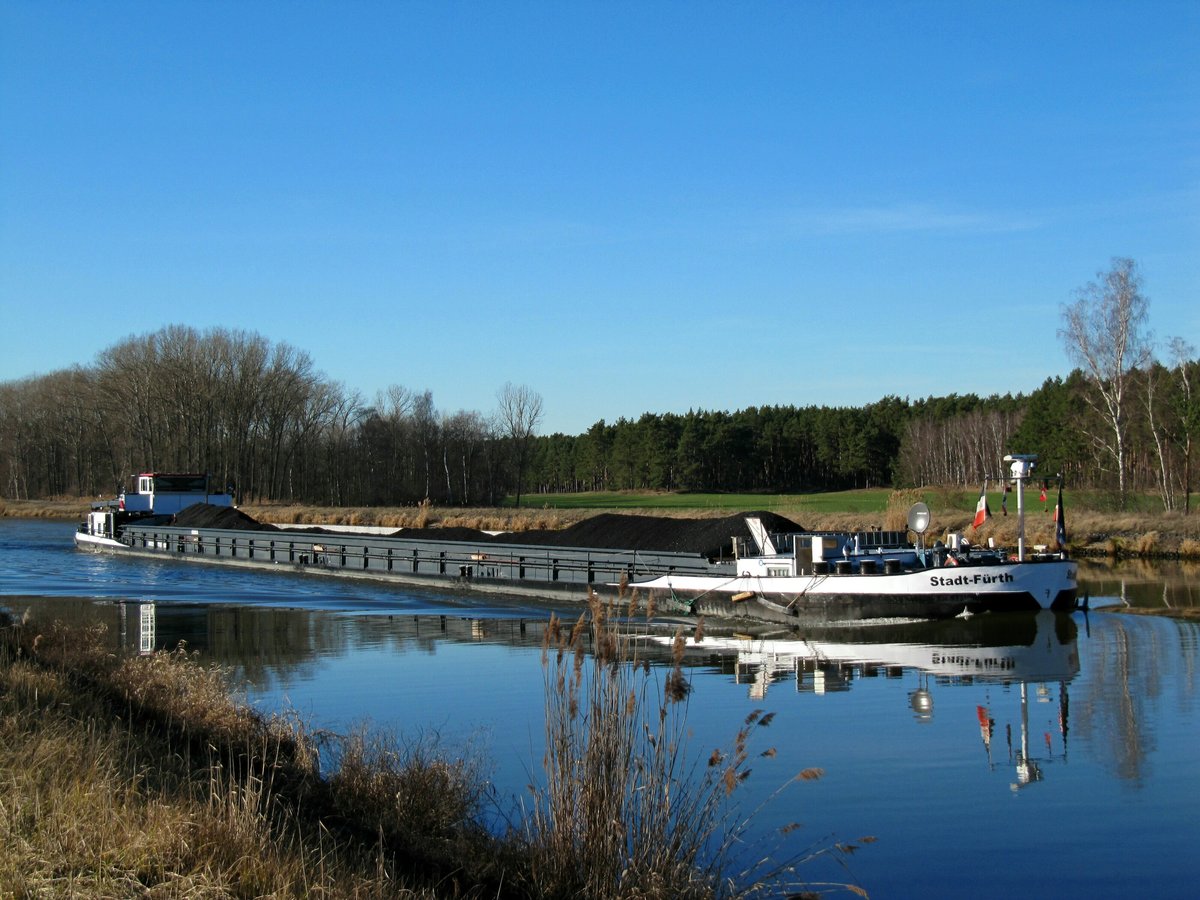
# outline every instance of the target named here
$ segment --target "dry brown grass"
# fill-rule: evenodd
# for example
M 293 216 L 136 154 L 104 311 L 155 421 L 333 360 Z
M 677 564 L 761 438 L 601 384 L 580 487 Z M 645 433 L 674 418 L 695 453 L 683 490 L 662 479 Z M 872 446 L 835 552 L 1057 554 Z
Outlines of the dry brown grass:
M 672 664 L 662 682 L 611 624 L 611 610 L 597 602 L 572 629 L 555 622 L 547 642 L 547 782 L 536 791 L 530 817 L 513 819 L 510 833 L 496 836 L 481 824 L 483 808 L 492 798 L 476 755 L 444 752 L 433 735 L 405 742 L 360 731 L 345 738 L 312 734 L 294 720 L 264 719 L 231 698 L 224 673 L 183 650 L 122 659 L 108 650 L 102 628 L 31 627 L 19 622 L 0 627 L 0 896 L 100 896 L 527 897 L 640 898 L 746 896 L 793 881 L 797 860 L 739 871 L 736 889 L 726 867 L 749 817 L 730 818 L 730 798 L 750 773 L 750 738 L 772 718 L 755 712 L 739 727 L 729 750 L 713 752 L 706 765 L 689 760 L 684 719 L 690 687 L 681 664 L 685 635 L 677 633 Z M 318 740 L 338 765 L 328 778 L 319 773 Z M 796 780 L 818 778 L 819 770 L 807 769 Z M 843 852 L 841 844 L 818 852 Z
M 1160 536 L 1158 531 L 1151 531 L 1139 536 L 1136 543 L 1136 552 L 1138 556 L 1145 558 L 1157 556 L 1159 552 Z
M 298 732 L 275 721 L 262 721 L 230 699 L 220 674 L 180 652 L 120 661 L 104 650 L 99 632 L 53 628 L 38 633 L 15 623 L 0 634 L 0 896 L 249 896 L 386 897 L 478 896 L 475 888 L 438 879 L 429 885 L 429 867 L 399 878 L 395 852 L 371 829 L 358 836 L 339 819 L 331 826 L 316 812 L 329 805 L 315 776 L 315 757 Z
M 923 492 L 918 489 L 894 490 L 889 496 L 883 526 L 884 530 L 891 531 L 906 531 L 908 527 L 908 513 L 912 506 L 923 499 Z
M 54 498 L 42 500 L 21 500 L 5 499 L 0 502 L 0 516 L 20 518 L 63 519 L 80 520 L 85 517 L 91 506 L 91 501 L 79 498 Z
M 387 843 L 401 853 L 439 859 L 449 867 L 455 860 L 485 858 L 497 853 L 497 844 L 479 824 L 489 795 L 482 757 L 473 753 L 461 754 L 442 749 L 437 735 L 431 732 L 403 742 L 391 734 L 370 733 L 360 729 L 341 741 L 336 766 L 329 783 L 335 807 L 368 831 L 381 835 Z
M 521 531 L 564 528 L 603 510 L 549 510 L 531 509 L 438 507 L 428 502 L 418 506 L 404 507 L 334 508 L 287 505 L 242 505 L 242 511 L 260 521 L 289 524 L 378 526 L 394 529 L 432 527 L 466 527 L 481 530 L 504 531 Z
M 654 898 L 746 896 L 768 886 L 776 894 L 809 856 L 773 856 L 772 848 L 757 847 L 747 869 L 731 873 L 748 819 L 740 816 L 734 794 L 750 774 L 754 756 L 775 756 L 772 748 L 752 755 L 751 736 L 769 726 L 773 715 L 754 710 L 740 725 L 728 750 L 713 750 L 705 762 L 689 755 L 686 714 L 690 683 L 681 664 L 687 637 L 681 629 L 675 632 L 670 666 L 661 677 L 639 654 L 637 637 L 621 633 L 613 623 L 615 607 L 590 596 L 588 610 L 571 627 L 554 617 L 542 643 L 546 704 L 545 786 L 533 789 L 533 809 L 525 830 L 531 854 L 533 894 L 544 897 Z M 805 769 L 794 781 L 819 778 L 820 769 Z M 702 621 L 690 639 L 703 640 Z

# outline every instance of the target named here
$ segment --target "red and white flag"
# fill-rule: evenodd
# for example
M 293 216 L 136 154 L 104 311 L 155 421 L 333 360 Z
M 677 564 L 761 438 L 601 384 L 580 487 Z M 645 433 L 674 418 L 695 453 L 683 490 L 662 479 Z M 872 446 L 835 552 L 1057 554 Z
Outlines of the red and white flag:
M 986 480 L 977 503 L 975 515 L 973 522 L 973 528 L 979 528 L 992 516 L 987 502 L 986 491 Z

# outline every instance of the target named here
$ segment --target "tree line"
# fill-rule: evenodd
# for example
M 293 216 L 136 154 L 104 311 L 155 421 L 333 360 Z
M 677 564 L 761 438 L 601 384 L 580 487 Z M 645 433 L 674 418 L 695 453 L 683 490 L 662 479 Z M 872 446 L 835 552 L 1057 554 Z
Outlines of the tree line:
M 1165 509 L 1190 509 L 1194 442 L 1200 430 L 1200 374 L 1195 347 L 1176 336 L 1160 347 L 1148 331 L 1149 303 L 1137 263 L 1117 257 L 1061 309 L 1060 341 L 1076 368 L 1065 378 L 1050 378 L 1029 395 L 954 395 L 913 400 L 890 396 L 862 407 L 753 407 L 733 413 L 692 411 L 684 415 L 648 413 L 636 420 L 600 421 L 582 435 L 539 438 L 532 477 L 544 492 L 643 489 L 714 491 L 802 492 L 884 486 L 964 485 L 1003 478 L 1002 457 L 1011 452 L 1039 454 L 1039 471 L 1078 487 L 1111 490 L 1122 505 L 1132 491 L 1156 493 Z
M 1000 461 L 1006 452 L 1039 453 L 1039 471 L 1078 487 L 1157 494 L 1165 509 L 1190 508 L 1193 443 L 1200 429 L 1200 372 L 1194 348 L 1178 337 L 1166 342 L 1167 360 L 1160 360 L 1146 326 L 1148 314 L 1136 263 L 1119 258 L 1064 307 L 1061 340 L 1077 368 L 1065 378 L 1051 378 L 1029 395 L 954 395 L 913 400 L 890 395 L 862 407 L 762 406 L 732 412 L 696 410 L 597 422 L 583 433 L 539 435 L 543 399 L 529 387 L 506 384 L 497 393 L 497 407 L 489 412 L 437 410 L 431 392 L 392 385 L 370 401 L 318 372 L 308 353 L 248 332 L 175 326 L 124 340 L 100 353 L 95 364 L 0 384 L 0 474 L 6 498 L 111 495 L 127 476 L 138 471 L 207 471 L 239 498 L 340 506 L 413 504 L 427 499 L 442 505 L 499 505 L 506 497 L 553 492 L 648 490 L 792 493 L 886 486 L 967 485 L 1002 477 Z
M 428 498 L 444 504 L 494 505 L 520 485 L 541 411 L 541 398 L 527 387 L 507 384 L 497 392 L 498 408 L 491 413 L 437 411 L 431 393 L 392 385 L 371 401 L 318 372 L 308 353 L 253 333 L 218 328 L 204 331 L 174 324 L 151 334 L 130 337 L 101 352 L 95 364 L 0 384 L 0 474 L 5 498 L 28 499 L 62 496 L 113 496 L 133 473 L 148 471 L 206 472 L 232 489 L 239 502 L 276 500 L 327 505 L 404 505 Z

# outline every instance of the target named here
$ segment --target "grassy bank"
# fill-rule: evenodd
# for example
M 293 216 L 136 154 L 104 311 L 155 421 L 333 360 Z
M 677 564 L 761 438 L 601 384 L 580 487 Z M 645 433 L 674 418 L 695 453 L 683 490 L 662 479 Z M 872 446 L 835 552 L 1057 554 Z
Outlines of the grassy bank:
M 813 854 L 777 860 L 757 846 L 756 857 L 771 861 L 731 873 L 744 819 L 731 819 L 730 797 L 749 773 L 749 737 L 770 723 L 757 717 L 741 726 L 727 751 L 713 751 L 706 765 L 686 753 L 686 680 L 677 662 L 662 684 L 636 657 L 634 646 L 606 624 L 610 612 L 595 604 L 574 627 L 553 623 L 544 646 L 547 737 L 546 777 L 517 809 L 498 811 L 480 762 L 444 752 L 433 742 L 359 733 L 343 736 L 315 733 L 291 718 L 264 718 L 232 699 L 223 674 L 181 651 L 121 659 L 105 649 L 102 632 L 5 621 L 0 638 L 0 896 L 92 896 L 608 898 L 733 897 L 804 891 L 795 881 L 795 868 Z M 854 847 L 830 845 L 816 854 L 848 852 Z M 809 768 L 796 778 L 810 781 L 821 773 Z M 483 822 L 507 821 L 501 833 Z
M 469 509 L 430 507 L 341 509 L 268 505 L 242 507 L 258 520 L 300 524 L 374 525 L 399 528 L 432 525 L 510 531 L 563 528 L 599 512 L 626 512 L 699 518 L 725 515 L 738 510 L 768 510 L 787 517 L 809 530 L 905 529 L 908 508 L 920 499 L 932 510 L 931 536 L 959 531 L 978 544 L 993 538 L 997 544 L 1014 545 L 1017 537 L 1015 497 L 1009 496 L 1009 515 L 1004 515 L 999 493 L 989 497 L 993 518 L 978 530 L 971 527 L 979 492 L 954 488 L 901 490 L 877 489 L 806 495 L 621 493 L 537 495 L 538 507 Z M 1082 492 L 1067 498 L 1068 535 L 1071 552 L 1081 555 L 1200 559 L 1200 508 L 1191 515 L 1156 510 L 1148 497 L 1131 504 L 1131 510 L 1117 511 L 1110 493 Z M 1043 504 L 1033 490 L 1027 496 L 1026 538 L 1029 545 L 1055 545 L 1052 497 Z
M 433 819 L 430 848 L 416 858 L 406 853 L 403 831 L 344 814 L 348 791 L 318 777 L 313 740 L 294 724 L 260 718 L 231 700 L 218 671 L 202 668 L 182 652 L 121 661 L 105 652 L 95 631 L 31 630 L 18 623 L 5 628 L 0 650 L 0 806 L 0 896 L 410 896 L 491 896 L 488 871 L 471 872 L 472 891 L 463 886 L 462 866 L 439 850 L 446 840 L 471 842 L 471 832 L 438 833 L 444 819 Z M 444 801 L 447 810 L 472 796 L 451 792 Z M 390 787 L 409 793 L 400 779 Z M 452 856 L 471 857 L 465 848 Z
M 1009 516 L 1002 515 L 1001 495 L 993 491 L 988 497 L 994 516 L 981 530 L 970 527 L 979 493 L 955 487 L 897 491 L 883 488 L 807 495 L 722 494 L 683 494 L 637 492 L 534 495 L 525 508 L 497 507 L 468 508 L 427 506 L 342 508 L 278 504 L 243 504 L 242 510 L 260 521 L 296 524 L 363 526 L 399 528 L 435 525 L 505 531 L 563 528 L 599 512 L 617 511 L 698 518 L 721 515 L 738 510 L 768 510 L 785 516 L 812 530 L 904 529 L 907 509 L 918 500 L 928 503 L 933 515 L 929 535 L 960 532 L 979 544 L 990 538 L 1007 546 L 1016 542 L 1016 498 L 1009 495 Z M 1149 495 L 1136 498 L 1122 511 L 1110 493 L 1081 491 L 1066 495 L 1069 547 L 1077 555 L 1200 559 L 1200 499 L 1193 514 L 1161 511 Z M 88 501 L 60 499 L 49 501 L 0 501 L 0 515 L 80 520 L 89 506 Z M 1054 545 L 1053 494 L 1041 503 L 1036 490 L 1027 493 L 1027 540 L 1030 545 Z

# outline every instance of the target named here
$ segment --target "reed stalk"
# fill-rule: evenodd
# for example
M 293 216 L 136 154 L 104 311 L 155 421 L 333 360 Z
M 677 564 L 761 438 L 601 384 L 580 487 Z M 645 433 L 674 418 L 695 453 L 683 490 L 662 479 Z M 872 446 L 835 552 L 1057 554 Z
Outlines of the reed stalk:
M 546 716 L 545 784 L 532 789 L 532 810 L 526 825 L 537 897 L 643 898 L 740 896 L 769 884 L 775 890 L 802 860 L 792 855 L 783 862 L 773 861 L 769 853 L 757 863 L 732 875 L 738 848 L 752 817 L 740 815 L 736 793 L 751 773 L 751 736 L 770 725 L 773 715 L 753 710 L 738 728 L 730 747 L 699 760 L 690 753 L 686 720 L 691 686 L 683 667 L 686 633 L 675 631 L 670 663 L 664 674 L 643 657 L 638 635 L 621 632 L 613 618 L 615 606 L 591 595 L 588 608 L 572 626 L 554 617 L 543 640 Z M 797 780 L 819 778 L 820 770 L 808 769 Z M 702 639 L 703 622 L 691 639 Z M 774 756 L 773 748 L 759 755 Z

